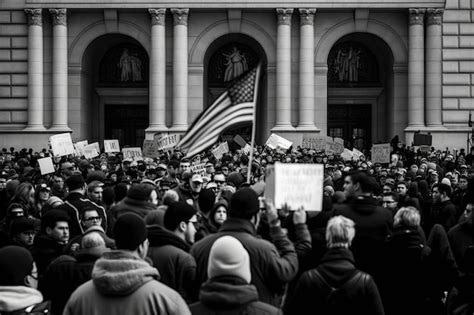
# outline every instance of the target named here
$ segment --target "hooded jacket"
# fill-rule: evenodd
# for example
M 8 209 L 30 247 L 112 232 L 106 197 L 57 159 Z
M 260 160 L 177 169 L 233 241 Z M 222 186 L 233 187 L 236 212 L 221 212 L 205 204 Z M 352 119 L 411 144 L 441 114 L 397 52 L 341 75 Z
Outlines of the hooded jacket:
M 43 297 L 41 293 L 36 289 L 24 286 L 0 286 L 0 314 L 7 314 L 11 312 L 16 312 L 21 311 L 25 314 L 43 314 L 43 313 L 47 314 L 49 310 L 49 302 L 43 302 Z
M 63 315 L 76 314 L 87 314 L 91 315 L 110 314 L 190 314 L 188 307 L 179 294 L 167 286 L 157 281 L 159 277 L 157 269 L 152 267 L 145 261 L 126 251 L 111 251 L 103 255 L 95 264 L 92 273 L 92 279 L 79 287 L 72 295 L 65 308 Z

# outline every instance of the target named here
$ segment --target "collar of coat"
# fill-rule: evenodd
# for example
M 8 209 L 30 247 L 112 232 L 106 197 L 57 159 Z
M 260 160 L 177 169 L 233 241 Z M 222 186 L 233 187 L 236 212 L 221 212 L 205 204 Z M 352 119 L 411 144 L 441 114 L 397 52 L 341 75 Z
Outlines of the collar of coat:
M 249 220 L 237 218 L 231 218 L 233 217 L 229 218 L 224 222 L 219 230 L 219 232 L 229 232 L 227 231 L 236 232 L 242 232 L 247 233 L 252 235 L 256 235 L 256 231 L 255 227 Z

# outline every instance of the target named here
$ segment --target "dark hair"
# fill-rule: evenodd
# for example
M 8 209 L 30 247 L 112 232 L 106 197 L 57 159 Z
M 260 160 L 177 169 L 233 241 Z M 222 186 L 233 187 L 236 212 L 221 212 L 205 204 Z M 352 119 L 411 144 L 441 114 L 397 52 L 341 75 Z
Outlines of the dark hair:
M 122 182 L 117 184 L 116 185 L 114 188 L 115 198 L 115 202 L 118 202 L 125 198 L 127 194 L 128 188 L 127 184 Z
M 399 200 L 399 195 L 397 193 L 393 192 L 388 192 L 390 193 L 384 193 L 383 196 L 386 197 L 390 197 L 388 196 L 392 197 L 392 199 L 396 202 L 400 201 Z
M 416 182 L 411 182 L 408 188 L 407 195 L 410 197 L 415 198 L 413 197 L 418 197 L 419 193 L 418 187 L 418 183 Z
M 167 165 L 168 166 L 170 166 L 174 168 L 174 169 L 178 169 L 180 164 L 181 163 L 177 160 L 173 160 L 175 159 L 171 160 L 170 160 Z
M 452 191 L 450 186 L 446 184 L 442 183 L 438 183 L 433 185 L 432 189 L 437 188 L 440 194 L 446 194 L 449 198 L 450 196 Z
M 372 193 L 375 189 L 377 185 L 375 179 L 364 172 L 360 171 L 352 171 L 354 172 L 350 172 L 346 175 L 351 178 L 351 181 L 355 184 L 359 183 L 362 192 L 365 193 Z
M 64 210 L 53 209 L 44 214 L 41 220 L 41 230 L 44 234 L 48 227 L 52 229 L 55 227 L 57 222 L 66 222 L 70 223 L 70 219 L 68 215 L 64 212 Z
M 114 188 L 109 186 L 110 187 L 105 187 L 103 190 L 103 201 L 105 205 L 111 205 L 114 203 L 115 197 L 115 193 Z
M 408 187 L 409 187 L 407 183 L 403 181 L 401 181 L 396 184 L 397 186 L 399 185 L 403 185 L 406 186 L 404 187 L 408 189 Z

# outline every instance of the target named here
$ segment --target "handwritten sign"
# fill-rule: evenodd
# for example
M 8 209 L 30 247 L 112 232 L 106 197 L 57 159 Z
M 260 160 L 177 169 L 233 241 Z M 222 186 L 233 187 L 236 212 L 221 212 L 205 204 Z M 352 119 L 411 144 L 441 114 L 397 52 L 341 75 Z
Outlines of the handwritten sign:
M 41 175 L 50 174 L 50 173 L 54 173 L 55 171 L 52 159 L 51 157 L 47 157 L 36 160 L 38 161 L 41 173 Z
M 320 151 L 325 150 L 326 146 L 327 137 L 325 136 L 320 135 L 316 134 L 303 134 L 302 147 L 303 148 L 312 149 L 318 151 Z
M 114 139 L 110 140 L 104 140 L 104 151 L 107 153 L 120 152 L 120 148 L 119 141 L 118 139 Z
M 323 164 L 297 164 L 275 163 L 274 165 L 267 166 L 265 192 L 265 196 L 273 200 L 277 209 L 283 209 L 285 206 L 291 210 L 297 210 L 301 208 L 307 211 L 322 211 L 324 168 Z
M 85 158 L 90 159 L 97 157 L 100 153 L 100 148 L 98 142 L 96 142 L 91 144 L 90 144 L 82 148 L 84 154 L 83 154 Z
M 390 163 L 390 154 L 391 148 L 390 143 L 385 143 L 387 144 L 374 144 L 372 148 L 372 154 L 371 159 L 373 163 L 382 163 L 380 164 L 386 163 Z
M 194 173 L 200 174 L 201 176 L 205 176 L 206 174 L 206 172 L 205 163 L 199 163 L 201 164 L 197 164 L 190 166 L 191 171 Z
M 243 152 L 248 155 L 250 154 L 250 151 L 252 147 L 248 144 L 246 144 L 242 149 Z
M 360 157 L 360 156 L 364 155 L 362 152 L 355 148 L 353 148 L 352 153 L 353 153 L 353 157 L 356 159 L 359 159 Z
M 169 135 L 163 134 L 162 135 L 156 136 L 155 137 L 156 144 L 158 148 L 158 150 L 161 150 L 174 147 L 178 144 L 179 140 L 179 134 L 173 134 Z
M 122 151 L 123 155 L 123 159 L 130 159 L 135 161 L 142 160 L 143 160 L 142 151 L 140 147 L 131 147 L 129 148 L 123 148 Z
M 344 149 L 342 153 L 341 152 L 341 157 L 342 157 L 344 161 L 350 161 L 352 160 L 354 156 L 353 157 L 353 153 L 352 151 L 345 148 Z
M 84 141 L 79 141 L 75 143 L 74 144 L 75 149 L 76 153 L 78 156 L 82 156 L 84 155 L 83 148 L 88 145 L 88 140 L 82 140 Z
M 335 154 L 340 154 L 343 152 L 344 148 L 344 140 L 340 138 L 336 138 L 328 137 L 326 139 L 326 143 L 325 152 L 328 154 L 334 155 Z
M 222 158 L 222 157 L 225 153 L 229 152 L 228 142 L 222 142 L 217 148 L 212 151 L 213 154 L 218 160 Z
M 64 133 L 60 134 L 54 135 L 50 137 L 50 142 L 53 153 L 56 156 L 63 156 L 76 153 L 75 152 L 74 146 L 73 144 L 70 133 Z
M 287 150 L 292 146 L 292 142 L 276 134 L 271 134 L 267 141 L 265 145 L 267 146 L 271 149 L 281 148 L 285 150 Z
M 154 140 L 145 139 L 143 143 L 143 150 L 142 152 L 144 157 L 149 157 L 151 158 L 158 157 L 159 153 L 158 152 L 158 147 L 156 141 Z

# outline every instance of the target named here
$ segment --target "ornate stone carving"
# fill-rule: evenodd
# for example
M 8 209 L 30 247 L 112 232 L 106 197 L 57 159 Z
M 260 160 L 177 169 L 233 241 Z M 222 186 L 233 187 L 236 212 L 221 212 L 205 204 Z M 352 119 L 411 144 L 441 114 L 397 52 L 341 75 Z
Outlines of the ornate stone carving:
M 151 16 L 151 21 L 152 25 L 160 25 L 164 26 L 165 25 L 165 21 L 166 9 L 150 9 L 148 10 Z
M 442 21 L 442 18 L 444 10 L 443 9 L 435 8 L 428 8 L 426 12 L 427 13 L 427 17 L 426 21 L 427 25 L 441 25 Z
M 316 9 L 312 9 L 306 8 L 308 9 L 299 9 L 300 17 L 300 25 L 313 25 L 314 23 L 314 16 L 316 12 Z
M 49 11 L 52 17 L 52 21 L 53 25 L 62 25 L 66 26 L 67 24 L 67 9 L 49 9 Z
M 28 24 L 29 26 L 34 25 L 42 26 L 42 9 L 25 9 L 25 13 L 27 14 Z
M 171 13 L 173 14 L 174 24 L 175 25 L 183 25 L 187 26 L 188 17 L 189 11 L 189 9 L 171 9 Z
M 278 25 L 291 25 L 291 18 L 293 11 L 293 9 L 282 8 L 278 8 L 276 9 L 278 21 Z
M 409 11 L 409 25 L 423 25 L 424 19 L 425 9 L 416 9 L 410 8 Z

